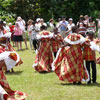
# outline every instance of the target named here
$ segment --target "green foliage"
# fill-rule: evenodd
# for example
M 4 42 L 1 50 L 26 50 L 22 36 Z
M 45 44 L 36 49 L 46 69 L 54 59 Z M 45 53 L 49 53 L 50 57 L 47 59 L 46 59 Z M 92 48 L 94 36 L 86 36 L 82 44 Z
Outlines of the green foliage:
M 1 16 L 0 15 L 0 19 L 3 19 L 1 20 L 8 22 L 6 23 L 10 23 L 14 24 L 15 22 L 15 18 L 11 16 L 5 15 Z
M 4 20 L 2 21 L 7 21 L 7 23 L 12 22 L 10 23 L 14 24 L 15 20 L 14 16 L 15 18 L 15 16 L 16 15 L 11 12 L 9 7 L 10 7 L 13 0 L 0 0 L 0 19 Z
M 77 19 L 78 21 L 79 16 L 83 14 L 84 15 L 88 14 L 89 16 L 93 16 L 95 19 L 100 13 L 100 9 L 99 4 L 100 6 L 100 1 L 98 0 L 83 0 L 85 1 L 79 0 L 0 0 L 0 15 L 5 15 L 9 14 L 13 16 L 13 13 L 15 18 L 18 16 L 21 16 L 23 18 L 27 21 L 29 19 L 34 19 L 38 17 L 42 17 L 43 18 L 47 21 L 51 18 L 57 19 L 58 18 L 62 16 L 66 16 L 67 18 L 72 17 L 76 23 Z

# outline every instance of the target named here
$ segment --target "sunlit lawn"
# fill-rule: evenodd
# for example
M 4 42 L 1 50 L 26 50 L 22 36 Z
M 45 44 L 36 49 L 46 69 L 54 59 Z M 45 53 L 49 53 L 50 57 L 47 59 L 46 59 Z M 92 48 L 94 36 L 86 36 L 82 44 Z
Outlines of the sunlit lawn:
M 28 50 L 18 51 L 18 52 L 21 57 L 23 61 L 23 64 L 20 66 L 14 68 L 15 72 L 16 73 L 7 74 L 7 78 L 10 84 L 11 88 L 15 90 L 19 90 L 27 93 L 28 94 L 28 98 L 25 100 L 100 100 L 100 84 L 94 85 L 86 85 L 85 83 L 82 85 L 77 85 L 67 84 L 63 84 L 63 82 L 59 80 L 55 73 L 54 72 L 46 74 L 40 74 L 37 72 L 32 68 L 32 64 L 34 63 L 35 57 L 35 51 L 33 50 L 31 51 L 29 47 L 29 42 L 28 44 Z M 98 64 L 97 67 L 97 82 L 100 83 L 100 67 Z M 24 43 L 23 45 L 23 49 L 25 49 Z

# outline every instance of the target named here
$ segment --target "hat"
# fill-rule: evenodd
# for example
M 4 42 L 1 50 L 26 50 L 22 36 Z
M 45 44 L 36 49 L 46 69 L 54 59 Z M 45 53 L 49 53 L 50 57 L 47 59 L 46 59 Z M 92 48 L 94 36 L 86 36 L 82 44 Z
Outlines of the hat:
M 11 23 L 8 24 L 9 26 L 13 24 Z
M 6 24 L 6 21 L 4 21 L 3 24 Z
M 74 19 L 70 18 L 68 19 L 72 21 Z
M 19 15 L 17 18 L 17 20 L 21 20 L 22 19 Z
M 53 21 L 52 17 L 49 21 L 49 22 Z
M 83 15 L 80 15 L 80 17 L 83 17 Z
M 78 24 L 82 25 L 84 23 L 81 22 Z
M 37 17 L 36 22 L 39 22 L 40 20 L 40 18 L 38 18 Z

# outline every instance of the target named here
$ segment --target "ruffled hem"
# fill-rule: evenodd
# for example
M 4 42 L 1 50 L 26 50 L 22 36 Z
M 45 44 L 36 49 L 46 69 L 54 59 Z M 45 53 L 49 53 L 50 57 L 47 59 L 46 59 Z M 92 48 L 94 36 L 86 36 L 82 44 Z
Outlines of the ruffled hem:
M 81 44 L 82 44 L 87 40 L 83 37 L 82 36 L 79 40 L 73 41 L 71 41 L 70 38 L 69 40 L 67 36 L 64 40 L 66 42 L 72 45 L 75 45 L 80 43 Z
M 18 54 L 14 51 L 6 51 L 0 54 L 0 60 L 4 60 L 7 68 L 7 70 L 9 70 L 15 66 L 17 63 L 18 65 L 18 63 L 20 60 L 20 58 Z
M 60 53 L 62 51 L 62 49 L 64 49 L 64 48 L 60 48 L 57 53 L 57 55 L 54 61 L 53 61 L 53 63 L 52 63 L 52 70 L 55 71 L 56 74 L 57 74 L 58 77 L 59 77 L 59 80 L 61 80 L 61 81 L 74 82 L 74 81 L 69 81 L 66 79 L 66 75 L 61 75 L 60 73 L 58 73 L 58 70 L 61 70 L 61 69 L 59 69 L 58 65 L 56 68 L 55 63 L 57 63 L 57 61 L 59 58 Z M 86 66 L 83 66 L 85 71 L 86 71 L 86 74 L 87 74 L 87 78 L 85 79 L 83 78 L 81 79 L 82 82 L 88 82 L 89 81 L 89 74 L 88 74 L 88 71 L 87 71 Z M 65 67 L 64 69 L 66 69 Z M 65 79 L 64 79 L 65 76 Z M 58 62 L 58 63 L 60 63 Z M 63 67 L 63 66 L 62 66 Z M 56 72 L 57 72 L 57 73 Z

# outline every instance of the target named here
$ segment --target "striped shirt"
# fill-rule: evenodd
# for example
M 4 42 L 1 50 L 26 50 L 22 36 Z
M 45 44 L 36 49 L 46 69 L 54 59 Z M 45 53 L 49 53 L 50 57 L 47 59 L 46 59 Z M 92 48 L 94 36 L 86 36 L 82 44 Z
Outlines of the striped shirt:
M 79 27 L 78 32 L 80 34 L 83 36 L 85 36 L 86 32 L 86 27 Z
M 94 29 L 92 30 L 96 31 L 96 26 L 94 22 L 92 23 L 88 23 L 88 29 Z

